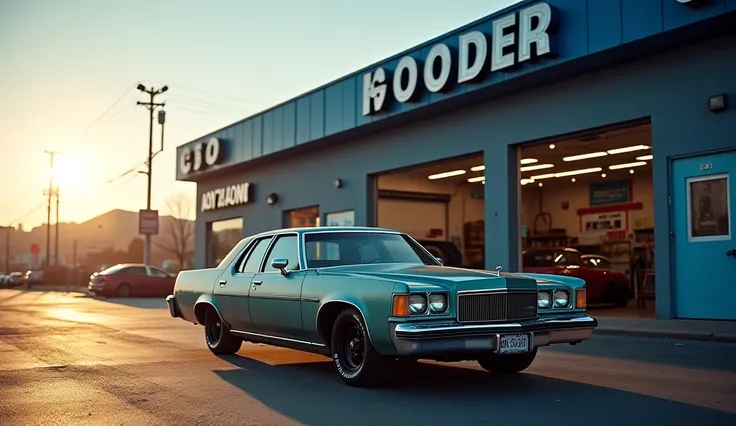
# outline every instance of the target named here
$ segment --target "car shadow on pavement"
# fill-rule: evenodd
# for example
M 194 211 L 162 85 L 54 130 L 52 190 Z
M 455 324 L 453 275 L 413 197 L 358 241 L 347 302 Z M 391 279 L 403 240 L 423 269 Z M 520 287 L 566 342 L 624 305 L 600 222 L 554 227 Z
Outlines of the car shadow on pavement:
M 680 424 L 715 425 L 736 424 L 736 415 L 724 412 L 635 393 L 525 373 L 509 376 L 495 375 L 483 371 L 433 364 L 421 363 L 401 371 L 395 378 L 395 384 L 381 389 L 360 389 L 347 386 L 337 376 L 330 361 L 293 364 L 269 365 L 253 359 L 235 355 L 219 357 L 240 368 L 214 371 L 220 378 L 279 413 L 303 424 L 324 425 L 379 425 L 400 424 L 404 426 L 414 424 L 469 425 L 474 424 L 552 425 L 593 424 L 598 425 L 645 424 L 649 425 Z

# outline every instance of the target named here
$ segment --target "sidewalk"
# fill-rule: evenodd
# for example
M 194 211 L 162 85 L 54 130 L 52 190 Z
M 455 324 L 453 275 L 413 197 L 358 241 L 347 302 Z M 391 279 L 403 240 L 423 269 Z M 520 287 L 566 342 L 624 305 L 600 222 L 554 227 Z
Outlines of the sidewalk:
M 694 340 L 728 342 L 736 342 L 736 321 L 718 321 L 670 319 L 660 320 L 652 318 L 629 318 L 596 316 L 594 312 L 589 313 L 598 320 L 599 324 L 593 333 L 605 335 L 626 335 L 687 340 Z

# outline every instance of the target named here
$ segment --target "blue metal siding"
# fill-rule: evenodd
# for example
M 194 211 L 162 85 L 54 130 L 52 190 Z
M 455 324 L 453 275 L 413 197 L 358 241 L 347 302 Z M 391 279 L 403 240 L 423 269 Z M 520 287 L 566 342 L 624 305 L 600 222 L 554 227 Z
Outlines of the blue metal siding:
M 588 36 L 589 53 L 594 53 L 620 45 L 623 41 L 622 30 L 622 9 L 621 0 L 598 0 L 598 1 L 588 1 Z
M 550 69 L 576 66 L 577 60 L 594 53 L 611 54 L 626 48 L 625 44 L 736 10 L 736 0 L 711 0 L 701 7 L 691 7 L 672 0 L 553 0 L 548 2 L 558 10 L 560 23 L 557 37 L 558 57 L 541 59 L 535 63 L 525 63 L 507 72 L 493 73 L 480 83 L 456 85 L 450 93 L 440 94 L 426 93 L 415 103 L 399 104 L 395 102 L 386 112 L 372 116 L 362 116 L 363 74 L 382 66 L 392 72 L 401 56 L 410 55 L 418 60 L 423 60 L 431 47 L 439 41 L 457 49 L 457 36 L 473 30 L 481 30 L 487 34 L 491 32 L 492 20 L 538 2 L 525 1 L 423 44 L 293 100 L 229 127 L 204 136 L 190 143 L 201 143 L 213 136 L 221 137 L 232 127 L 253 127 L 252 137 L 248 142 L 248 131 L 234 131 L 233 145 L 242 145 L 243 149 L 234 148 L 224 163 L 215 170 L 284 150 L 299 144 L 303 144 L 429 105 L 492 86 L 500 87 L 524 75 L 534 74 L 539 77 L 537 84 L 543 80 L 549 81 L 555 78 Z M 180 173 L 177 167 L 177 179 L 185 179 Z M 186 179 L 197 179 L 196 173 Z

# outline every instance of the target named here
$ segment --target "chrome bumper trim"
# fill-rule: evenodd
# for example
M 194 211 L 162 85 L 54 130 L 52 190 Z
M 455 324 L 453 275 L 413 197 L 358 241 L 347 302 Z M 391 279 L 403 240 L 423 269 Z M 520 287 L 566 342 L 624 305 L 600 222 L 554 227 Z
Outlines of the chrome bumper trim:
M 166 297 L 166 301 L 170 315 L 174 318 L 176 318 L 180 317 L 175 300 L 175 296 L 173 295 L 169 295 Z
M 585 317 L 539 319 L 531 321 L 496 324 L 482 324 L 438 323 L 425 324 L 417 323 L 391 323 L 392 337 L 398 354 L 418 356 L 425 355 L 436 355 L 469 354 L 481 352 L 496 352 L 500 334 L 528 333 L 533 348 L 562 343 L 576 343 L 589 339 L 598 323 L 595 318 L 584 316 Z

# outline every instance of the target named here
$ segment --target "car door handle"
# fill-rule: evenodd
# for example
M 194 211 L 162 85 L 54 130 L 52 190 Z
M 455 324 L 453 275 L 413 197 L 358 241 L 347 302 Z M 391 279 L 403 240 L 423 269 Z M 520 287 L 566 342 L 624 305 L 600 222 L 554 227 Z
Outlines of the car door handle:
M 251 282 L 253 283 L 251 284 L 256 285 L 261 285 L 263 281 L 259 280 L 255 280 Z
M 225 286 L 227 283 L 227 281 L 225 280 L 220 280 L 219 283 L 220 286 Z

